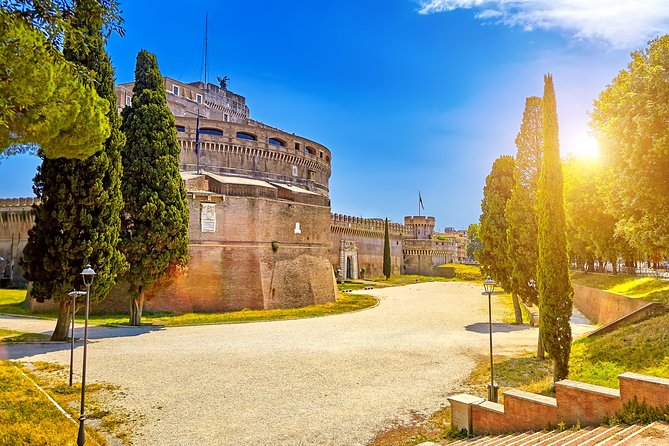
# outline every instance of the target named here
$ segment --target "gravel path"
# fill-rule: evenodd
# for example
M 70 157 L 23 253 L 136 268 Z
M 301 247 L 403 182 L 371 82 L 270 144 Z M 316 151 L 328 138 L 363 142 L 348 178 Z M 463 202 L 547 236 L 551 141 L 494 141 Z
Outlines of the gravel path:
M 122 385 L 129 394 L 119 403 L 145 415 L 147 421 L 136 433 L 136 445 L 363 445 L 392 421 L 409 420 L 413 413 L 430 413 L 440 408 L 472 370 L 477 355 L 488 354 L 487 298 L 481 295 L 481 287 L 475 284 L 434 282 L 364 292 L 382 298 L 378 307 L 358 312 L 321 318 L 273 322 L 167 328 L 95 328 L 89 351 L 88 379 Z M 534 351 L 536 344 L 537 329 L 494 324 L 495 353 Z M 67 345 L 39 345 L 0 347 L 0 356 L 25 361 L 50 361 L 67 364 L 69 360 Z M 21 329 L 21 322 L 0 317 L 0 327 Z M 43 321 L 23 320 L 37 331 L 49 330 Z M 573 326 L 575 336 L 593 328 L 585 323 Z

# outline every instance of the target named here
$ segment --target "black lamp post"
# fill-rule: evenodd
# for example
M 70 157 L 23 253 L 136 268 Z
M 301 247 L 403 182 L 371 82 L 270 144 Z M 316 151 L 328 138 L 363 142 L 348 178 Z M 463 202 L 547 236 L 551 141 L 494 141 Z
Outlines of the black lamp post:
M 493 348 L 492 339 L 491 296 L 493 294 L 496 283 L 488 276 L 484 283 L 484 292 L 488 295 L 489 311 L 489 334 L 490 356 L 490 371 L 491 377 L 488 386 L 488 400 L 496 403 L 498 400 L 498 391 L 499 387 L 494 384 Z
M 86 292 L 73 290 L 73 291 L 67 294 L 72 298 L 71 307 L 72 305 L 71 328 L 71 345 L 70 360 L 70 364 L 69 385 L 72 386 L 73 382 L 73 362 L 74 340 L 75 319 L 76 309 L 76 298 L 80 296 L 86 295 Z
M 87 288 L 86 294 L 85 315 L 84 342 L 82 376 L 82 382 L 79 424 L 79 428 L 77 440 L 77 446 L 83 446 L 85 443 L 85 436 L 84 423 L 85 419 L 84 410 L 85 395 L 86 373 L 87 345 L 87 334 L 89 313 L 90 295 L 90 288 L 96 274 L 89 263 L 81 273 L 84 284 Z

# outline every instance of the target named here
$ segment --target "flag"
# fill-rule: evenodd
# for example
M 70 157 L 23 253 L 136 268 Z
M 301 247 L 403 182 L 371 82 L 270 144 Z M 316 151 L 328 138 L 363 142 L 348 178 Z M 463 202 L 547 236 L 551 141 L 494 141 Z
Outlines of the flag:
M 196 132 L 195 145 L 195 149 L 196 157 L 199 153 L 199 142 L 200 130 L 199 126 L 200 124 L 200 120 L 199 109 L 196 121 Z
M 419 192 L 419 207 L 423 209 L 424 211 L 424 207 L 420 191 Z

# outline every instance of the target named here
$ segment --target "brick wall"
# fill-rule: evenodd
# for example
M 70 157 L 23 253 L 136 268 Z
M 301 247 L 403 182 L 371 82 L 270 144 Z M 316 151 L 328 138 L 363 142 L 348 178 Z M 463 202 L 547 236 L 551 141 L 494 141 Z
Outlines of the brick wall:
M 669 379 L 660 378 L 632 373 L 619 374 L 620 391 L 604 387 L 568 380 L 556 382 L 556 397 L 552 398 L 521 391 L 514 389 L 504 392 L 504 405 L 493 403 L 471 395 L 461 394 L 449 398 L 452 414 L 452 426 L 457 429 L 466 429 L 470 432 L 478 434 L 518 431 L 539 430 L 562 423 L 569 425 L 579 423 L 583 426 L 599 424 L 620 411 L 625 403 L 636 400 L 652 407 L 659 407 L 669 405 Z

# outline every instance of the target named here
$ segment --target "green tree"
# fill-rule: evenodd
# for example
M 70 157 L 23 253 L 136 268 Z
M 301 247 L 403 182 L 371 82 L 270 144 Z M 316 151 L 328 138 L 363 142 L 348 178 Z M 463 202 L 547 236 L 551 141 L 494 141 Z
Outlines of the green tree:
M 388 223 L 388 219 L 386 217 L 384 227 L 384 241 L 383 264 L 383 273 L 387 280 L 390 278 L 392 270 L 391 261 L 390 244 Z
M 117 248 L 120 230 L 120 214 L 124 206 L 120 190 L 121 162 L 120 152 L 124 142 L 115 100 L 113 67 L 104 48 L 105 40 L 102 31 L 103 12 L 96 0 L 81 0 L 76 3 L 72 23 L 87 42 L 85 53 L 69 46 L 67 40 L 64 50 L 65 57 L 95 73 L 97 93 L 108 103 L 107 112 L 111 132 L 102 150 L 84 160 L 44 158 L 35 178 L 34 190 L 42 204 L 34 206 L 35 225 L 29 232 L 29 239 L 24 252 L 23 266 L 28 280 L 32 282 L 32 296 L 39 301 L 53 298 L 59 302 L 59 316 L 52 340 L 66 339 L 70 315 L 68 292 L 83 285 L 79 274 L 88 262 L 97 273 L 91 289 L 92 301 L 104 299 L 115 282 L 117 276 L 128 267 L 123 255 Z
M 482 248 L 482 243 L 479 236 L 480 225 L 477 223 L 473 223 L 468 226 L 467 233 L 468 243 L 467 250 L 467 254 L 468 258 L 473 259 L 479 262 L 479 254 Z
M 109 137 L 110 128 L 106 115 L 109 103 L 97 94 L 92 73 L 87 68 L 66 59 L 60 51 L 63 36 L 67 29 L 69 35 L 68 46 L 85 47 L 84 36 L 66 20 L 73 15 L 71 7 L 65 0 L 34 1 L 5 1 L 0 9 L 0 33 L 3 37 L 0 41 L 0 153 L 5 155 L 30 150 L 37 144 L 46 157 L 85 158 L 102 149 L 103 142 Z M 122 33 L 117 3 L 112 0 L 102 0 L 101 9 L 104 23 L 108 30 Z M 92 10 L 91 15 L 98 14 Z
M 185 186 L 179 172 L 180 149 L 177 139 L 174 117 L 167 105 L 163 81 L 155 55 L 143 49 L 137 55 L 132 105 L 124 109 L 122 129 L 127 138 L 123 154 L 123 174 L 122 189 L 125 202 L 122 236 L 122 250 L 131 266 L 123 278 L 129 283 L 131 296 L 130 313 L 130 325 L 140 325 L 145 292 L 159 279 L 167 277 L 166 273 L 171 266 L 185 267 L 188 260 L 188 232 L 189 212 L 187 207 Z
M 616 232 L 626 238 L 634 247 L 643 252 L 657 252 L 666 255 L 669 251 L 669 220 L 665 212 L 669 207 L 669 109 L 669 84 L 666 79 L 669 68 L 669 34 L 650 41 L 648 49 L 633 52 L 631 62 L 613 80 L 595 101 L 591 124 L 599 142 L 610 185 L 605 194 L 607 206 L 611 214 L 617 217 Z
M 521 126 L 515 141 L 517 148 L 517 154 L 515 159 L 514 182 L 513 191 L 506 205 L 508 256 L 511 266 L 511 292 L 516 296 L 514 300 L 520 299 L 527 304 L 538 305 L 538 296 L 536 288 L 536 268 L 538 256 L 536 200 L 537 186 L 541 164 L 542 134 L 541 115 L 541 98 L 535 97 L 527 97 Z M 516 320 L 522 322 L 522 315 L 518 308 L 515 314 Z
M 514 182 L 514 174 L 515 164 L 512 156 L 500 156 L 493 164 L 491 172 L 487 177 L 483 192 L 483 199 L 481 203 L 482 215 L 481 213 L 479 236 L 483 247 L 478 258 L 484 274 L 490 276 L 500 284 L 507 291 L 511 291 L 511 264 L 508 256 L 507 235 L 508 225 L 505 213 L 506 206 L 511 195 Z M 519 302 L 514 298 L 514 308 L 520 313 Z M 518 322 L 522 324 L 522 313 L 521 318 Z
M 555 382 L 567 377 L 572 335 L 569 320 L 571 316 L 573 292 L 569 275 L 563 190 L 563 177 L 559 151 L 557 107 L 552 75 L 544 75 L 544 90 L 542 112 L 543 143 L 542 166 L 538 186 L 538 240 L 539 254 L 537 268 L 537 279 L 539 290 L 539 303 L 541 330 L 541 343 L 553 360 L 553 373 Z

